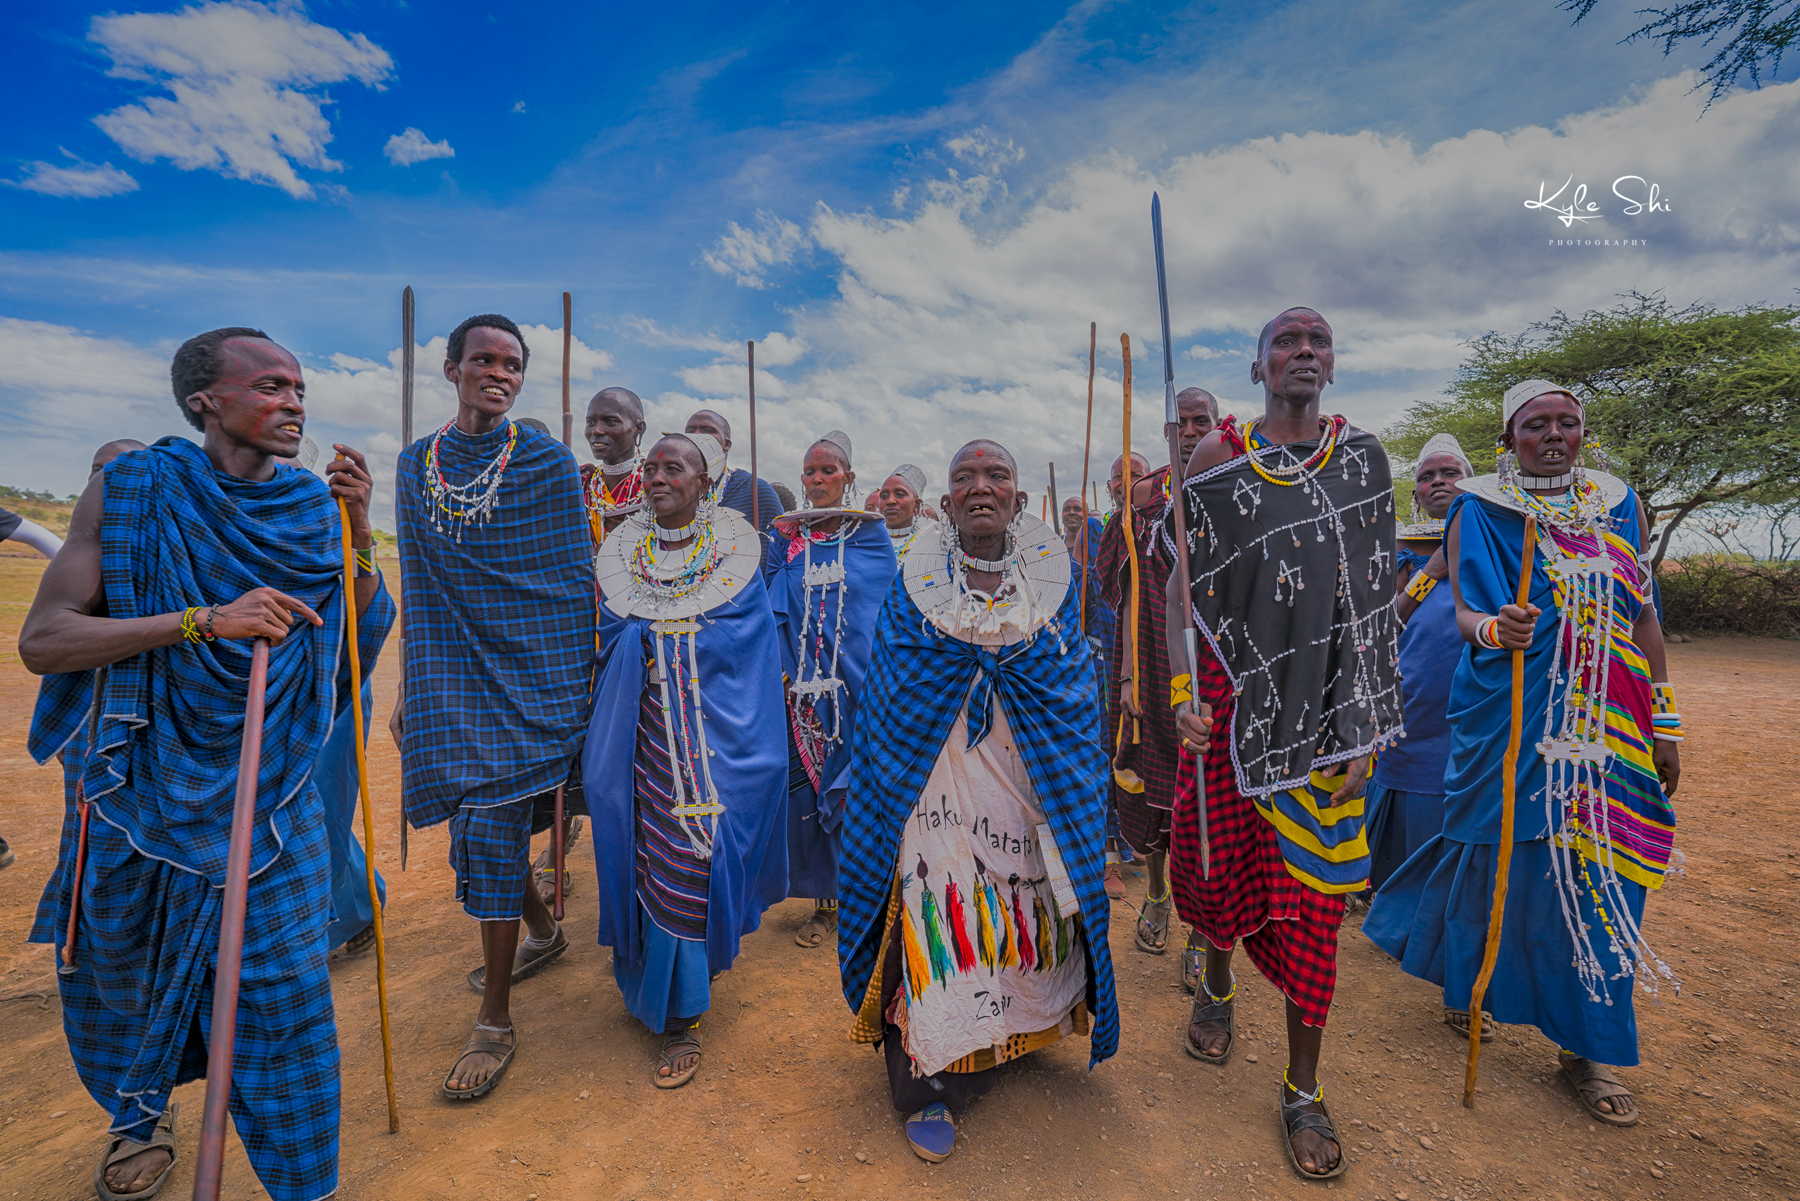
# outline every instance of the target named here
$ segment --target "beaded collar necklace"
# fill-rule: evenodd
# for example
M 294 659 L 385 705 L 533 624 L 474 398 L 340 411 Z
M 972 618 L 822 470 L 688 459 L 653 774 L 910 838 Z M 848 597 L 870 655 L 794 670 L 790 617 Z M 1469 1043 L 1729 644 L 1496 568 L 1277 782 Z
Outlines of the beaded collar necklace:
M 607 475 L 625 475 L 638 472 L 641 468 L 644 456 L 640 453 L 635 453 L 630 461 L 620 464 L 615 464 L 602 461 L 599 465 L 600 471 Z
M 1244 427 L 1243 437 L 1246 454 L 1253 469 L 1265 481 L 1282 486 L 1293 486 L 1308 483 L 1328 466 L 1347 422 L 1339 415 L 1328 420 L 1320 418 L 1322 433 L 1317 449 L 1304 460 L 1299 459 L 1285 444 L 1272 444 L 1257 429 L 1261 419 L 1254 419 Z
M 705 585 L 723 556 L 711 523 L 697 521 L 679 531 L 663 530 L 652 522 L 631 553 L 630 567 L 636 591 L 653 605 L 668 604 L 686 597 Z M 688 536 L 697 526 L 698 530 L 691 545 L 683 551 L 664 552 L 659 544 L 670 535 Z
M 1527 491 L 1539 492 L 1554 491 L 1571 486 L 1575 479 L 1575 472 L 1571 472 L 1556 476 L 1536 476 L 1519 473 L 1514 476 L 1520 487 Z
M 671 528 L 662 527 L 652 521 L 651 530 L 659 541 L 665 543 L 675 543 L 684 541 L 692 537 L 703 524 L 700 516 L 697 513 L 695 518 L 684 526 Z
M 456 541 L 461 543 L 463 531 L 471 522 L 486 525 L 498 508 L 498 494 L 502 478 L 518 441 L 518 428 L 511 418 L 506 417 L 508 436 L 493 460 L 465 484 L 451 485 L 443 474 L 440 447 L 444 436 L 457 426 L 454 418 L 434 435 L 428 448 L 424 468 L 424 495 L 430 504 L 433 527 L 444 534 L 447 524 L 454 529 Z

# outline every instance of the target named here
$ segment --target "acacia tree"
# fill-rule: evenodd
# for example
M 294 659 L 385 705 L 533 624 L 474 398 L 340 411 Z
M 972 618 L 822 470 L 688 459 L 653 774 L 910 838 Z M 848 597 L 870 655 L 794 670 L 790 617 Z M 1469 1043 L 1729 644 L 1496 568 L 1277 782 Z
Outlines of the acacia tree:
M 1701 70 L 1701 85 L 1710 85 L 1708 107 L 1743 77 L 1748 77 L 1751 86 L 1760 88 L 1765 64 L 1771 77 L 1778 76 L 1784 55 L 1800 38 L 1800 0 L 1686 0 L 1664 6 L 1639 9 L 1638 14 L 1653 18 L 1623 40 L 1661 40 L 1665 57 L 1680 43 L 1698 39 L 1702 46 L 1719 45 L 1712 59 Z M 1599 0 L 1563 0 L 1557 7 L 1574 13 L 1577 25 L 1597 6 Z
M 1632 484 L 1651 514 L 1659 565 L 1677 528 L 1710 505 L 1780 505 L 1800 497 L 1800 308 L 1753 305 L 1725 311 L 1698 302 L 1678 309 L 1661 296 L 1633 292 L 1612 309 L 1571 316 L 1560 311 L 1516 336 L 1493 331 L 1469 343 L 1470 352 L 1443 397 L 1418 402 L 1384 436 L 1392 451 L 1411 457 L 1434 432 L 1456 433 L 1479 470 L 1491 470 L 1500 427 L 1500 400 L 1508 386 L 1539 377 L 1566 384 L 1583 403 L 1590 432 L 1611 469 Z

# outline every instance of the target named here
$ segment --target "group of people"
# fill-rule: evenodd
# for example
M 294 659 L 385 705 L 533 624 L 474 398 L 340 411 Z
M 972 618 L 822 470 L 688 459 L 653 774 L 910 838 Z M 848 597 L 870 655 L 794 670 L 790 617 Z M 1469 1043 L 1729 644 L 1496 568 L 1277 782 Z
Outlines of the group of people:
M 1587 1112 L 1616 1125 L 1638 1120 L 1629 1092 L 1605 1066 L 1636 1063 L 1632 991 L 1666 973 L 1641 934 L 1644 900 L 1670 863 L 1680 730 L 1643 562 L 1644 510 L 1626 485 L 1583 464 L 1581 401 L 1560 385 L 1532 380 L 1506 393 L 1498 474 L 1478 477 L 1454 439 L 1433 438 L 1414 467 L 1416 521 L 1399 529 L 1387 454 L 1376 437 L 1321 409 L 1336 353 L 1329 323 L 1301 307 L 1266 324 L 1251 369 L 1264 412 L 1240 424 L 1198 387 L 1178 394 L 1180 474 L 1130 455 L 1113 464 L 1106 516 L 1071 497 L 1055 529 L 1032 515 L 1009 449 L 978 437 L 951 456 L 935 503 L 924 468 L 898 464 L 863 503 L 850 436 L 824 431 L 798 463 L 802 503 L 729 463 L 730 423 L 707 409 L 652 438 L 637 394 L 612 386 L 588 402 L 586 465 L 539 425 L 511 417 L 531 351 L 507 317 L 473 316 L 450 333 L 443 372 L 457 393 L 456 416 L 400 454 L 395 503 L 403 597 L 392 597 L 377 562 L 364 457 L 342 445 L 321 478 L 293 462 L 304 437 L 304 378 L 295 357 L 256 329 L 200 334 L 175 353 L 173 396 L 204 442 L 172 437 L 115 454 L 90 480 L 19 638 L 24 664 L 44 676 L 33 753 L 61 759 L 67 802 L 62 847 L 30 937 L 58 947 L 66 1030 L 78 1073 L 112 1122 L 94 1185 L 102 1200 L 153 1195 L 177 1156 L 171 1089 L 205 1073 L 235 766 L 252 640 L 271 648 L 230 1107 L 254 1169 L 276 1201 L 311 1201 L 336 1187 L 338 1064 L 326 955 L 368 920 L 342 881 L 363 870 L 336 774 L 349 735 L 348 609 L 367 671 L 403 607 L 402 690 L 392 716 L 406 824 L 447 825 L 456 896 L 480 930 L 473 1029 L 440 1086 L 450 1101 L 490 1095 L 520 1053 L 512 990 L 564 954 L 561 856 L 533 863 L 531 837 L 548 829 L 565 852 L 585 823 L 596 862 L 598 929 L 626 1010 L 663 1040 L 650 1083 L 676 1089 L 700 1072 L 711 986 L 770 907 L 792 896 L 813 904 L 794 941 L 815 949 L 834 935 L 852 1041 L 877 1046 L 911 1149 L 934 1163 L 953 1151 L 956 1112 L 992 1087 L 1004 1062 L 1080 1035 L 1094 1067 L 1117 1052 L 1120 1025 L 1108 931 L 1125 859 L 1142 856 L 1149 879 L 1132 946 L 1165 955 L 1174 914 L 1190 927 L 1179 973 L 1195 1004 L 1180 1038 L 1193 1059 L 1223 1069 L 1233 1057 L 1236 944 L 1285 999 L 1290 1057 L 1279 1081 L 1281 1137 L 1300 1176 L 1331 1179 L 1348 1165 L 1319 1069 L 1346 903 L 1375 891 L 1363 929 L 1408 971 L 1442 985 L 1452 1025 L 1485 1038 L 1496 1021 L 1536 1025 L 1554 1040 Z M 1485 1011 L 1471 1024 L 1468 1000 L 1484 954 L 1499 844 L 1511 840 L 1511 891 Z M 1511 783 L 1503 772 L 1520 654 L 1527 730 Z M 357 568 L 340 571 L 341 503 Z

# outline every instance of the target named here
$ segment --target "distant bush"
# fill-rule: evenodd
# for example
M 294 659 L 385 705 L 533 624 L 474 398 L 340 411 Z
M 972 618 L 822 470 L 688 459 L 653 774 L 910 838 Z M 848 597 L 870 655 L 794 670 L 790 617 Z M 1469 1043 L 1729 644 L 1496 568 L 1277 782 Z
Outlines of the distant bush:
M 1658 574 L 1663 605 L 1664 628 L 1678 632 L 1712 632 L 1800 638 L 1800 561 L 1755 561 L 1739 555 L 1704 554 L 1664 561 Z

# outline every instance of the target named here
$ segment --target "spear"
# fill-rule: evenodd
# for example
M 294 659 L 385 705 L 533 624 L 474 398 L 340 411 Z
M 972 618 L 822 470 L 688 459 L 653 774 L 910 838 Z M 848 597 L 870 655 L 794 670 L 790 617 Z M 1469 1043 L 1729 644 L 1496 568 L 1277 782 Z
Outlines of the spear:
M 572 294 L 566 290 L 562 295 L 563 324 L 562 372 L 561 385 L 562 417 L 562 441 L 566 448 L 572 445 L 572 416 L 570 398 L 571 366 L 572 318 Z
M 756 419 L 754 381 L 754 340 L 747 341 L 748 367 L 748 389 L 751 475 L 750 486 L 753 529 L 757 531 L 760 540 L 759 482 L 757 459 Z
M 1185 513 L 1185 465 L 1180 456 L 1179 411 L 1174 384 L 1171 337 L 1159 196 L 1154 191 L 1151 212 L 1163 349 L 1165 384 L 1165 434 L 1170 462 L 1171 506 L 1177 551 L 1174 566 L 1176 588 L 1182 616 L 1182 632 L 1189 686 L 1182 707 L 1189 713 L 1195 712 L 1197 679 L 1196 634 L 1192 606 Z M 1202 878 L 1210 877 L 1210 842 L 1204 772 L 1196 772 L 1198 824 Z
M 232 821 L 220 926 L 204 1106 L 193 1195 L 196 1201 L 217 1201 L 220 1192 L 226 1120 L 232 1081 L 237 1005 L 242 965 L 249 864 L 256 804 L 270 644 L 261 637 L 254 642 Z
M 1473 1109 L 1479 1059 L 1482 1003 L 1496 966 L 1512 858 L 1518 758 L 1520 754 L 1523 728 L 1524 650 L 1511 651 L 1511 715 L 1509 737 L 1502 764 L 1502 812 L 1495 881 L 1482 964 L 1472 988 L 1469 1004 L 1469 1048 L 1467 1056 L 1463 1106 Z M 1534 555 L 1537 538 L 1536 517 L 1527 517 L 1516 604 L 1521 609 L 1527 604 L 1535 562 Z
M 1079 494 L 1085 505 L 1089 486 L 1088 476 L 1091 447 L 1093 408 L 1093 388 L 1097 339 L 1097 323 L 1090 322 L 1090 368 L 1088 380 L 1088 397 L 1086 430 L 1084 441 L 1082 484 Z M 1083 585 L 1080 597 L 1080 618 L 1082 634 L 1086 636 L 1087 556 L 1088 523 L 1084 514 L 1078 537 L 1078 551 L 1082 565 L 1082 575 Z M 1102 675 L 1111 668 L 1108 664 L 1102 671 Z
M 383 911 L 376 875 L 373 819 L 366 756 L 364 719 L 361 700 L 362 688 L 355 590 L 354 560 L 347 503 L 340 497 L 339 506 L 343 542 L 344 590 L 346 601 L 346 635 L 351 675 L 357 769 L 364 830 L 366 880 L 372 909 L 376 952 L 378 996 L 390 1133 L 397 1133 L 399 1127 L 388 1003 Z
M 1056 519 L 1059 526 L 1061 521 L 1056 487 L 1054 463 L 1049 462 L 1049 485 L 1047 498 L 1049 511 Z
M 402 359 L 401 404 L 402 447 L 410 446 L 413 439 L 413 403 L 415 356 L 415 297 L 413 289 L 409 285 L 404 288 L 402 300 Z M 408 822 L 406 812 L 404 791 L 402 790 L 399 812 L 399 839 L 401 872 L 406 871 L 408 856 Z M 401 633 L 398 647 L 402 665 L 405 661 L 404 580 L 402 576 L 400 583 Z M 404 688 L 404 668 L 400 687 Z

